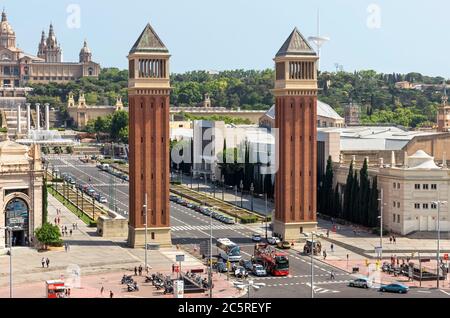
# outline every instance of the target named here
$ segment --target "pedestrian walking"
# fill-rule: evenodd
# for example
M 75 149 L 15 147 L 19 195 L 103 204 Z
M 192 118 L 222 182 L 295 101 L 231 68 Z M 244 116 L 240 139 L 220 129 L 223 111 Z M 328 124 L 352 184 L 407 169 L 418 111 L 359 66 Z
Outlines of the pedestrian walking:
M 110 298 L 113 298 L 114 295 L 112 291 L 110 289 Z
M 70 230 L 69 233 L 70 231 L 70 236 L 72 236 L 72 229 L 70 229 Z
M 323 259 L 325 260 L 327 256 L 326 250 L 324 250 L 323 253 Z
M 391 244 L 392 244 L 393 238 L 391 235 L 389 239 L 390 243 Z
M 78 225 L 79 224 L 75 223 L 75 229 L 78 229 Z
M 331 280 L 335 280 L 335 275 L 333 269 L 330 273 L 330 278 Z
M 47 268 L 49 268 L 49 265 L 50 261 L 48 257 L 47 256 L 45 263 L 46 261 Z
M 67 243 L 64 244 L 65 252 L 67 252 Z
M 100 291 L 101 295 L 102 296 L 103 296 L 104 288 L 103 284 Z
M 138 272 L 137 267 L 138 266 L 135 266 L 134 271 L 136 277 L 137 275 L 137 270 Z
M 328 239 L 329 236 L 329 230 L 327 228 L 327 230 L 326 234 Z
M 67 226 L 64 227 L 64 228 L 67 234 Z
M 334 252 L 334 244 L 332 243 L 330 247 L 331 248 L 331 252 Z
M 55 216 L 54 222 L 56 226 L 57 223 L 57 218 Z
M 75 223 L 73 223 L 72 226 L 73 230 L 75 230 Z
M 46 261 L 44 257 L 41 259 L 42 268 L 44 268 Z
M 393 236 L 393 243 L 396 244 L 396 238 L 397 237 Z
M 139 275 L 139 276 L 143 276 L 142 275 L 143 268 L 141 264 L 138 269 Z
M 70 297 L 71 291 L 71 290 L 69 287 L 67 290 L 67 296 Z

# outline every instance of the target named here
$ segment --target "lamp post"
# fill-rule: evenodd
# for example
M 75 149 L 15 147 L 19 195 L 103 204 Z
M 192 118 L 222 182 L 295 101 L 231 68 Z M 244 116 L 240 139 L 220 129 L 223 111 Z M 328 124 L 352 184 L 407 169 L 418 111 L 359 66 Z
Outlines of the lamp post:
M 12 262 L 12 234 L 13 228 L 8 226 L 4 227 L 0 227 L 0 229 L 4 229 L 5 231 L 5 235 L 6 237 L 9 233 L 9 240 L 8 238 L 9 244 L 9 255 L 10 263 L 9 261 L 10 277 L 10 298 L 13 298 L 12 286 L 13 282 Z
M 212 286 L 213 282 L 212 277 L 212 243 L 213 239 L 212 232 L 212 213 L 210 213 L 210 243 L 209 268 L 209 286 L 210 290 L 209 297 L 212 298 Z
M 224 197 L 225 185 L 225 178 L 223 174 L 221 178 L 222 184 L 222 201 L 224 201 Z
M 254 201 L 252 200 L 254 199 L 253 196 L 254 189 L 254 185 L 252 182 L 250 187 L 251 197 L 251 211 L 254 211 L 253 204 Z
M 193 169 L 192 165 L 190 170 L 191 176 L 191 189 L 193 189 Z
M 380 257 L 379 257 L 381 262 L 382 258 L 383 240 L 383 213 L 385 202 L 384 204 L 383 197 L 383 187 L 380 191 L 380 198 L 377 200 L 380 201 L 380 216 L 378 217 L 380 220 L 380 254 L 379 252 Z
M 437 200 L 439 201 L 431 202 L 437 205 L 437 251 L 436 260 L 437 264 L 436 265 L 437 283 L 437 287 L 439 290 L 440 270 L 440 206 L 447 203 L 447 201 L 441 201 Z
M 268 220 L 268 210 L 267 197 L 267 193 L 265 193 L 265 238 L 267 242 L 267 236 L 268 228 L 267 224 Z
M 211 176 L 211 180 L 213 184 L 213 196 L 215 199 L 215 187 L 216 189 L 215 183 L 216 179 L 215 174 L 212 174 Z
M 310 280 L 311 288 L 311 298 L 314 298 L 314 237 L 315 233 L 313 232 L 311 233 L 312 237 L 312 240 L 310 253 L 311 257 L 311 282 Z
M 241 208 L 243 208 L 243 190 L 244 186 L 243 184 L 243 180 L 240 181 L 241 197 Z
M 148 220 L 147 213 L 147 193 L 145 193 L 144 206 L 143 204 L 144 220 L 145 232 L 144 236 L 145 244 L 144 250 L 145 248 L 145 255 L 144 259 L 145 267 L 144 267 L 147 272 L 148 265 L 147 260 L 147 224 Z

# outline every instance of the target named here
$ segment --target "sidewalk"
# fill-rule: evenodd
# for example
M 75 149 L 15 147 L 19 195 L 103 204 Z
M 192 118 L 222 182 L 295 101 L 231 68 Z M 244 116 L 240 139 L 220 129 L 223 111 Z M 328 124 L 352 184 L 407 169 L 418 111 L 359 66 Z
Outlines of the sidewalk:
M 89 228 L 62 204 L 49 194 L 48 220 L 53 223 L 56 216 L 56 210 L 61 209 L 61 225 L 71 229 L 74 222 L 78 225 L 78 230 L 73 230 L 72 236 L 61 237 L 70 247 L 67 253 L 63 248 L 42 252 L 26 247 L 13 247 L 13 288 L 15 297 L 45 297 L 44 284 L 45 280 L 78 278 L 81 283 L 80 288 L 73 288 L 71 297 L 100 297 L 101 283 L 105 288 L 105 293 L 111 289 L 117 297 L 163 297 L 153 286 L 146 286 L 143 282 L 144 277 L 137 279 L 141 287 L 141 291 L 134 293 L 125 292 L 120 282 L 123 274 L 133 274 L 135 266 L 144 265 L 145 249 L 132 249 L 127 247 L 124 239 L 104 239 L 96 234 L 96 228 Z M 185 261 L 182 265 L 183 271 L 205 267 L 201 262 L 186 252 L 173 247 L 154 251 L 148 251 L 148 259 L 150 267 L 149 273 L 161 272 L 167 274 L 171 274 L 171 268 L 175 261 L 175 254 L 185 254 Z M 214 275 L 215 297 L 236 297 L 236 289 L 223 277 Z M 0 256 L 0 267 L 7 270 L 0 272 L 0 297 L 9 297 L 9 256 Z M 42 268 L 41 263 L 42 256 L 50 259 L 50 268 Z M 193 294 L 186 297 L 204 297 L 200 294 Z

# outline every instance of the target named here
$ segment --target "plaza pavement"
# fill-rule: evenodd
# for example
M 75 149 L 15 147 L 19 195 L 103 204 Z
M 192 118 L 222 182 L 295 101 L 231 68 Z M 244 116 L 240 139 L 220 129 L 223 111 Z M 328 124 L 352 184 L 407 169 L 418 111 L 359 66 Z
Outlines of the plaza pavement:
M 48 220 L 53 223 L 56 216 L 56 210 L 61 209 L 60 225 L 71 229 L 73 223 L 77 223 L 79 230 L 73 230 L 73 235 L 61 238 L 71 246 L 67 252 L 63 248 L 42 252 L 26 247 L 13 247 L 13 291 L 14 297 L 45 297 L 45 281 L 63 278 L 67 280 L 75 279 L 73 272 L 74 268 L 80 275 L 80 288 L 72 288 L 71 297 L 109 297 L 109 290 L 112 290 L 116 297 L 174 297 L 170 295 L 164 295 L 149 284 L 143 284 L 145 276 L 136 278 L 142 289 L 138 292 L 127 292 L 120 283 L 123 274 L 132 274 L 135 266 L 144 265 L 145 249 L 135 249 L 127 248 L 124 239 L 104 239 L 96 234 L 96 228 L 89 228 L 53 196 L 49 195 Z M 174 247 L 161 249 L 157 251 L 148 251 L 149 273 L 161 272 L 166 275 L 172 275 L 172 264 L 176 263 L 174 258 L 178 254 L 185 254 L 185 260 L 182 264 L 183 271 L 205 267 L 200 261 L 184 251 Z M 235 297 L 240 295 L 232 285 L 226 280 L 226 276 L 213 274 L 214 297 Z M 0 258 L 0 297 L 9 297 L 9 256 L 3 254 Z M 50 268 L 41 268 L 41 257 L 50 258 Z M 202 294 L 191 294 L 184 297 L 207 297 Z M 102 284 L 105 289 L 104 295 L 99 294 Z

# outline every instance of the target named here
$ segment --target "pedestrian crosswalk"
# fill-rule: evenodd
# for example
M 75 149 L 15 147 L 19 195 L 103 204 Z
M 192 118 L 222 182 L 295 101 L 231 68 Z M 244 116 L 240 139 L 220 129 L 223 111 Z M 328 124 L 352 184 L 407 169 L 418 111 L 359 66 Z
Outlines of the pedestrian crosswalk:
M 331 293 L 338 293 L 341 291 L 336 290 L 332 290 L 320 287 L 314 285 L 313 288 L 314 294 L 318 294 Z M 309 283 L 305 284 L 309 287 L 311 287 L 311 284 Z
M 171 231 L 203 231 L 210 230 L 210 225 L 184 225 L 182 226 L 173 226 L 171 227 Z M 229 230 L 230 228 L 237 229 L 243 229 L 244 227 L 240 225 L 235 225 L 217 224 L 213 224 L 212 226 L 212 230 Z

